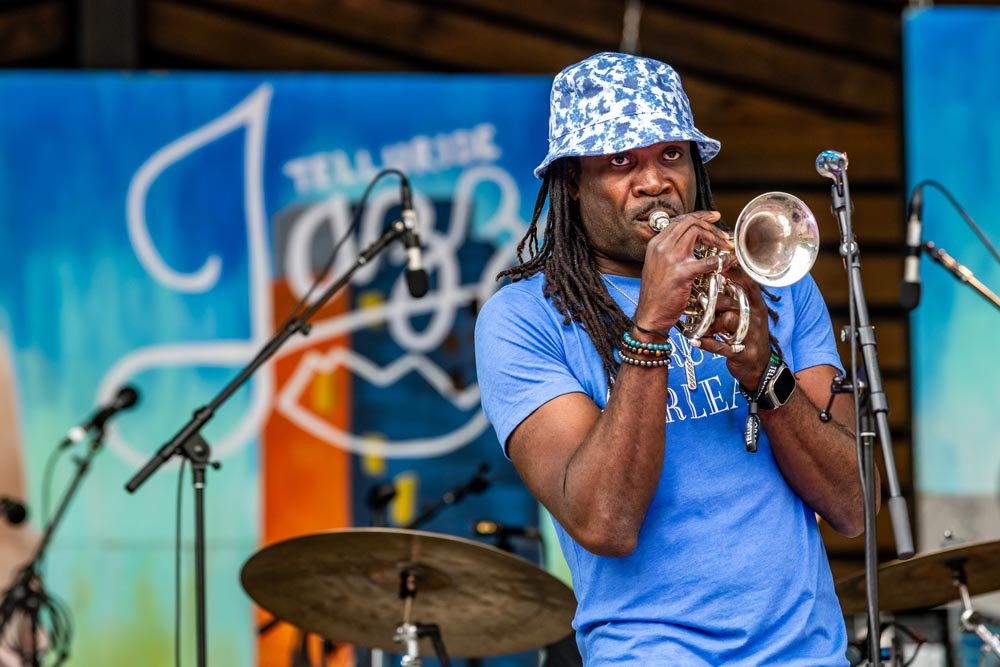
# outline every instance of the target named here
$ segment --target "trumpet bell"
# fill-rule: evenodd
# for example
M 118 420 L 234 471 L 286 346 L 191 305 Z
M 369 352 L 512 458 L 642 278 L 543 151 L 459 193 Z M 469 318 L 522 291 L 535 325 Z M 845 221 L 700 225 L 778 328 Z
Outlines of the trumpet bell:
M 738 217 L 733 231 L 735 252 L 742 267 L 758 283 L 772 287 L 782 287 L 797 282 L 809 272 L 815 261 L 819 251 L 819 231 L 814 215 L 798 197 L 782 192 L 770 192 L 758 196 L 748 203 Z

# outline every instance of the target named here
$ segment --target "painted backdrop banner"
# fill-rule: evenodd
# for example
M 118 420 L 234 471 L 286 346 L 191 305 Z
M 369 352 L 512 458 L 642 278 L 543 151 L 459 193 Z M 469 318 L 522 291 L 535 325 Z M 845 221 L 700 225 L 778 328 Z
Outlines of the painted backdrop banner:
M 937 547 L 946 524 L 967 538 L 1000 538 L 998 494 L 1000 481 L 1000 356 L 994 343 L 1000 318 L 992 305 L 925 256 L 921 264 L 922 300 L 912 319 L 915 452 L 917 490 L 920 495 L 924 548 Z M 946 187 L 995 244 L 1000 242 L 1000 119 L 994 111 L 1000 102 L 1000 10 L 993 8 L 937 8 L 908 12 L 905 22 L 905 97 L 909 187 L 930 178 Z M 924 188 L 923 237 L 947 251 L 994 291 L 1000 290 L 1000 267 L 957 211 L 937 189 Z
M 65 600 L 76 619 L 71 665 L 173 665 L 174 528 L 179 464 L 165 466 L 132 496 L 122 488 L 131 475 L 244 365 L 289 313 L 338 239 L 346 232 L 364 188 L 383 166 L 404 169 L 412 178 L 432 287 L 425 299 L 411 299 L 403 279 L 404 255 L 397 246 L 357 273 L 346 292 L 321 311 L 309 336 L 295 338 L 223 408 L 205 433 L 222 468 L 208 471 L 207 502 L 209 636 L 210 662 L 227 665 L 288 664 L 292 630 L 280 628 L 258 644 L 254 609 L 239 585 L 239 568 L 261 545 L 302 534 L 373 521 L 365 500 L 373 485 L 393 480 L 398 493 L 385 519 L 403 526 L 486 463 L 492 470 L 491 489 L 443 511 L 426 528 L 470 537 L 474 520 L 488 518 L 514 525 L 535 524 L 538 509 L 506 462 L 479 405 L 472 340 L 476 307 L 498 288 L 493 276 L 509 264 L 532 211 L 537 185 L 530 170 L 544 154 L 549 81 L 541 78 L 446 76 L 89 75 L 18 73 L 0 76 L 0 325 L 12 370 L 5 382 L 19 419 L 0 465 L 22 467 L 37 531 L 44 496 L 58 500 L 74 469 L 69 455 L 59 460 L 48 494 L 43 487 L 45 462 L 66 431 L 127 383 L 139 389 L 141 402 L 112 421 L 105 445 L 52 544 L 45 570 L 48 589 Z M 399 181 L 388 176 L 374 190 L 360 222 L 339 252 L 332 275 L 340 274 L 398 213 Z M 183 653 L 193 660 L 194 624 L 190 478 L 184 481 Z M 527 656 L 489 664 L 532 664 Z
M 939 549 L 945 530 L 951 531 L 959 541 L 1000 540 L 1000 357 L 995 344 L 1000 317 L 992 305 L 925 255 L 921 265 L 922 300 L 911 319 L 914 451 L 919 550 Z M 1000 10 L 993 8 L 947 8 L 909 10 L 904 17 L 904 79 L 908 190 L 925 179 L 933 179 L 949 190 L 995 244 L 1000 242 L 1000 117 L 994 112 L 1000 102 Z M 937 189 L 924 187 L 923 238 L 943 248 L 995 292 L 1000 290 L 1000 267 L 953 206 Z M 959 634 L 957 610 L 951 614 L 952 633 L 960 652 L 957 665 L 983 665 L 979 641 L 973 634 Z M 993 595 L 976 599 L 976 608 L 994 615 L 1000 612 L 1000 597 Z

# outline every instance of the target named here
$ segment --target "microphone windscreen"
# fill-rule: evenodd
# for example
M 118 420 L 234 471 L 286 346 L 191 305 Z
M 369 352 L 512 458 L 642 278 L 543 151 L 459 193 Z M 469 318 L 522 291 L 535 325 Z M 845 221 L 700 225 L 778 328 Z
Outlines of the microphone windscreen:
M 916 308 L 919 303 L 921 295 L 921 284 L 912 282 L 904 282 L 901 287 L 900 294 L 900 304 L 903 309 L 907 311 L 911 311 Z
M 408 290 L 411 296 L 415 298 L 421 298 L 427 294 L 429 287 L 429 279 L 426 270 L 422 269 L 410 270 L 405 271 Z
M 136 389 L 130 385 L 126 385 L 120 389 L 115 400 L 115 404 L 118 409 L 123 409 L 131 407 L 137 403 L 139 395 Z
M 27 509 L 23 504 L 8 498 L 0 498 L 0 515 L 5 514 L 9 523 L 14 524 L 18 524 L 24 521 L 27 517 Z

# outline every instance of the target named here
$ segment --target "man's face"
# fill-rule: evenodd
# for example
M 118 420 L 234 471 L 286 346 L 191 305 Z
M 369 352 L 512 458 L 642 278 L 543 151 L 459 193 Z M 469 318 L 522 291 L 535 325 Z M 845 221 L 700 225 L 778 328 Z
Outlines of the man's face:
M 576 176 L 574 194 L 578 200 L 583 224 L 602 270 L 617 263 L 642 263 L 647 243 L 655 234 L 647 224 L 649 214 L 657 209 L 666 211 L 671 217 L 692 211 L 696 198 L 696 180 L 689 141 L 661 143 L 612 155 L 579 158 L 579 172 Z

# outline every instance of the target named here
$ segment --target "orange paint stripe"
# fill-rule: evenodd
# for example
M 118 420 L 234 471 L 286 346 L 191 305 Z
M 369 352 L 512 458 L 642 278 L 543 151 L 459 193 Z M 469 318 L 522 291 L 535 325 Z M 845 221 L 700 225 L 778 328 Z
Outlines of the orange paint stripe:
M 272 409 L 261 438 L 261 459 L 263 494 L 263 515 L 262 546 L 294 537 L 352 525 L 351 506 L 351 460 L 349 454 L 302 430 L 283 415 Z M 300 399 L 303 406 L 338 428 L 350 432 L 351 398 L 351 377 L 342 367 L 331 374 L 315 374 Z M 258 664 L 262 667 L 288 667 L 299 633 L 289 625 L 281 624 L 258 640 Z M 288 381 L 306 352 L 324 353 L 332 348 L 350 346 L 350 337 L 343 336 L 319 342 L 314 346 L 280 359 L 274 367 L 277 392 Z M 284 283 L 274 286 L 275 313 L 282 319 L 292 310 L 295 300 Z M 345 312 L 350 304 L 347 290 L 319 312 L 314 322 Z M 344 667 L 353 661 L 353 651 L 343 646 L 330 664 Z M 261 623 L 270 619 L 270 614 L 258 613 L 257 618 Z M 313 655 L 319 656 L 318 639 L 313 646 Z

